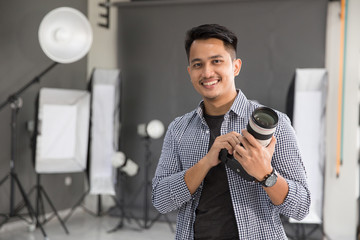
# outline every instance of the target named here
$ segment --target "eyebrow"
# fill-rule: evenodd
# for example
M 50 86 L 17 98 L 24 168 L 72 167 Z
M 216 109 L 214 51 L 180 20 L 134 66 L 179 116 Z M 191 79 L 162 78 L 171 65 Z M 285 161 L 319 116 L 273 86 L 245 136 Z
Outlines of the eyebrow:
M 211 59 L 224 58 L 222 55 L 213 55 L 215 56 L 211 56 L 207 59 Z M 200 58 L 196 58 L 192 60 L 191 60 L 190 64 L 191 63 L 197 62 L 202 60 Z

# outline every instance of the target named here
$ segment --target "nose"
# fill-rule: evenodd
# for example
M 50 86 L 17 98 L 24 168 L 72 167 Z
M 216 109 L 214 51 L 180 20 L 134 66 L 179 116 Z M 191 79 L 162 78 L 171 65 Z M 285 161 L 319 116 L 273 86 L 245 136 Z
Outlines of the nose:
M 203 68 L 202 74 L 203 78 L 209 78 L 213 76 L 214 75 L 214 71 L 211 65 L 209 64 L 205 64 Z

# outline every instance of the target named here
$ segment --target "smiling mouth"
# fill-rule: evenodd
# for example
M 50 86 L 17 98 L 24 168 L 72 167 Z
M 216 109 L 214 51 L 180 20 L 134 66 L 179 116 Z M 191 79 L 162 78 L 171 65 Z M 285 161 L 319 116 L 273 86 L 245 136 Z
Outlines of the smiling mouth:
M 220 81 L 221 80 L 215 80 L 213 81 L 206 82 L 200 83 L 205 86 L 210 86 L 214 85 Z

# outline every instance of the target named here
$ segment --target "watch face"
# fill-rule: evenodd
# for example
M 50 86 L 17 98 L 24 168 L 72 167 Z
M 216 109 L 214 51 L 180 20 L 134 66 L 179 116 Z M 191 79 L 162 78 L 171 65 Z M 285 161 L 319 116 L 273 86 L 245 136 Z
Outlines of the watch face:
M 272 174 L 265 180 L 264 185 L 264 186 L 269 187 L 273 186 L 273 184 L 274 186 L 277 180 L 277 176 L 275 172 Z

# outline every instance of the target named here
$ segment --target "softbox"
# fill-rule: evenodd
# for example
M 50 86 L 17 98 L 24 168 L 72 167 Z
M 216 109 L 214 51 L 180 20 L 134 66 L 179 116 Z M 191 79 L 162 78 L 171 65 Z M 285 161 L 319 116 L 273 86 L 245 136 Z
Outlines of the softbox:
M 118 149 L 119 130 L 120 90 L 120 83 L 119 70 L 114 70 L 94 69 L 91 86 L 92 91 L 91 110 L 91 126 L 90 161 L 90 194 L 104 194 L 115 195 L 115 187 L 116 172 L 113 166 L 113 157 Z
M 35 161 L 35 169 L 37 173 L 53 173 L 80 172 L 86 170 L 87 160 L 90 109 L 90 96 L 89 91 L 42 88 L 39 94 L 39 101 L 37 118 L 37 127 Z
M 298 141 L 308 178 L 308 182 L 312 200 L 309 213 L 307 217 L 300 222 L 304 223 L 317 224 L 322 224 L 323 193 L 325 161 L 325 137 L 326 118 L 327 80 L 327 71 L 324 69 L 296 69 L 294 91 L 294 104 L 293 125 L 297 135 Z M 294 220 L 292 222 L 298 222 Z

